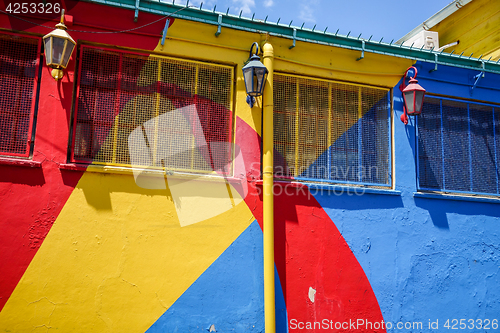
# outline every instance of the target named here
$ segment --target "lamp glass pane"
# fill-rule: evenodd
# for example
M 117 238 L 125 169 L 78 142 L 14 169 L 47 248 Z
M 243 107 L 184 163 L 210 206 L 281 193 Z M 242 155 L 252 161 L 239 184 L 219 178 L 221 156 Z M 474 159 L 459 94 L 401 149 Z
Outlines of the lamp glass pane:
M 262 93 L 263 82 L 264 82 L 266 75 L 266 68 L 256 68 L 255 71 L 256 79 L 258 84 L 257 85 L 255 90 L 260 94 Z
M 404 92 L 404 99 L 408 114 L 413 114 L 414 112 L 414 103 L 415 91 L 411 90 L 410 91 Z
M 51 45 L 52 37 L 49 37 L 44 39 L 44 45 L 46 61 L 47 65 L 49 65 L 52 61 L 52 49 Z
M 67 44 L 64 56 L 63 57 L 61 64 L 62 67 L 66 68 L 67 65 L 69 61 L 71 55 L 75 46 L 71 41 L 68 41 Z
M 247 94 L 251 94 L 252 93 L 253 83 L 253 68 L 247 68 L 243 70 L 243 72 L 245 84 Z
M 425 91 L 417 90 L 415 96 L 415 111 L 414 109 L 415 114 L 420 114 L 421 112 L 422 107 L 424 98 Z
M 53 54 L 52 63 L 56 65 L 60 65 L 62 59 L 64 47 L 66 40 L 66 39 L 55 37 L 51 37 L 52 40 L 53 38 Z
M 252 92 L 254 96 L 258 94 L 259 88 L 259 81 L 258 70 L 256 69 L 254 69 L 253 81 Z

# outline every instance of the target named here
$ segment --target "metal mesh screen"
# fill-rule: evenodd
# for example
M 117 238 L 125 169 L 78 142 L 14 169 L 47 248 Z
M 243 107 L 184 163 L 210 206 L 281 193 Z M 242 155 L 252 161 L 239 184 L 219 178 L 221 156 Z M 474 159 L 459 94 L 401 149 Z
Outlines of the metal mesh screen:
M 499 194 L 499 171 L 498 164 L 500 125 L 498 117 L 498 109 L 490 105 L 430 97 L 426 97 L 422 113 L 418 120 L 418 169 L 419 187 L 422 189 L 472 193 Z
M 193 172 L 230 172 L 231 157 L 232 99 L 233 69 L 229 67 L 153 56 L 98 49 L 84 46 L 81 50 L 81 60 L 77 107 L 74 128 L 74 140 L 73 155 L 74 161 L 128 166 L 155 167 Z
M 0 155 L 23 156 L 28 156 L 29 154 L 33 116 L 36 97 L 36 85 L 38 74 L 38 70 L 40 47 L 40 38 L 35 38 L 16 35 L 4 34 L 0 34 L 0 148 Z
M 318 181 L 328 181 L 380 185 L 389 185 L 389 90 L 278 74 L 274 76 L 274 123 L 275 173 L 276 177 Z

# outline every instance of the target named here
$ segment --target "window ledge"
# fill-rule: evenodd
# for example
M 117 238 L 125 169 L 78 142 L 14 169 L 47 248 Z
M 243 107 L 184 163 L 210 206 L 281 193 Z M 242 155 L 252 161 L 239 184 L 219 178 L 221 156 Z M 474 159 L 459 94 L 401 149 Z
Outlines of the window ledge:
M 3 157 L 0 157 L 0 165 L 20 166 L 21 167 L 41 168 L 42 166 L 42 162 L 40 161 L 36 161 L 24 159 L 19 159 Z
M 299 188 L 308 188 L 309 190 L 313 190 L 317 192 L 330 192 L 336 195 L 344 194 L 351 195 L 355 195 L 360 196 L 364 194 L 372 194 L 393 195 L 400 196 L 401 192 L 396 190 L 390 189 L 376 188 L 356 186 L 351 186 L 331 184 L 323 184 L 304 182 L 299 182 L 279 180 L 274 180 L 274 184 L 279 184 L 283 186 L 287 186 Z M 256 185 L 262 185 L 263 181 L 261 180 L 255 181 Z
M 88 166 L 87 164 L 83 164 L 65 163 L 61 163 L 60 165 L 59 163 L 59 168 L 63 170 L 82 171 L 86 171 Z
M 64 164 L 60 164 L 58 168 L 65 170 L 100 173 L 123 175 L 136 175 L 141 177 L 145 176 L 152 177 L 171 177 L 177 179 L 206 180 L 219 181 L 224 179 L 230 182 L 241 182 L 242 179 L 231 177 L 226 177 L 216 174 L 202 174 L 182 172 L 171 171 L 167 174 L 164 170 L 151 168 L 137 168 L 103 165 L 89 164 L 68 163 Z
M 77 163 L 67 163 L 65 164 L 60 164 L 58 168 L 65 170 L 79 171 L 101 173 L 108 173 L 117 174 L 132 175 L 136 172 L 142 175 L 155 176 L 164 176 L 165 174 L 164 170 L 156 169 L 138 168 L 124 167 L 108 165 L 85 164 Z
M 500 198 L 489 197 L 481 196 L 472 196 L 462 195 L 439 193 L 417 192 L 413 192 L 413 196 L 417 198 L 436 199 L 446 200 L 467 201 L 477 202 L 494 203 L 500 203 Z

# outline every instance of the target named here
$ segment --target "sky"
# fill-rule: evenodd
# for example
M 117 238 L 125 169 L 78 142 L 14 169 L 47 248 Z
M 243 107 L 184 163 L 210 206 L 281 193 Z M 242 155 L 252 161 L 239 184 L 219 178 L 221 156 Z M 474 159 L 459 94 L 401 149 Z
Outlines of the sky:
M 449 0 L 419 0 L 415 1 L 403 0 L 189 0 L 189 5 L 199 6 L 203 2 L 202 8 L 212 10 L 216 5 L 216 11 L 225 13 L 229 7 L 229 14 L 238 15 L 242 12 L 242 17 L 251 18 L 255 12 L 255 19 L 263 20 L 268 16 L 267 22 L 276 22 L 280 19 L 279 24 L 290 24 L 295 27 L 301 27 L 304 22 L 304 28 L 312 29 L 316 25 L 315 30 L 324 31 L 326 27 L 328 32 L 334 33 L 338 30 L 339 34 L 346 35 L 350 32 L 350 36 L 369 38 L 372 34 L 374 40 L 380 40 L 382 37 L 384 42 L 396 41 L 453 1 Z M 175 3 L 185 5 L 187 0 L 175 0 Z M 170 3 L 174 0 L 163 0 Z

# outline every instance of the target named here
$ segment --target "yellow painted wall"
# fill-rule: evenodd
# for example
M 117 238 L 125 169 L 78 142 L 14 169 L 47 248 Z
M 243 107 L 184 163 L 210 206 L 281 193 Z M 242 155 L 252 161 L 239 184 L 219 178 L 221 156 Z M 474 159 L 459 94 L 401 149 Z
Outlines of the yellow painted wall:
M 445 50 L 445 52 L 451 52 L 454 48 L 456 54 L 464 53 L 467 56 L 474 52 L 473 57 L 478 58 L 481 54 L 487 61 L 491 56 L 493 61 L 500 59 L 500 1 L 496 0 L 474 0 L 445 19 L 431 29 L 433 31 L 439 32 L 439 40 L 441 46 L 458 41 L 459 39 L 459 44 L 450 48 Z

